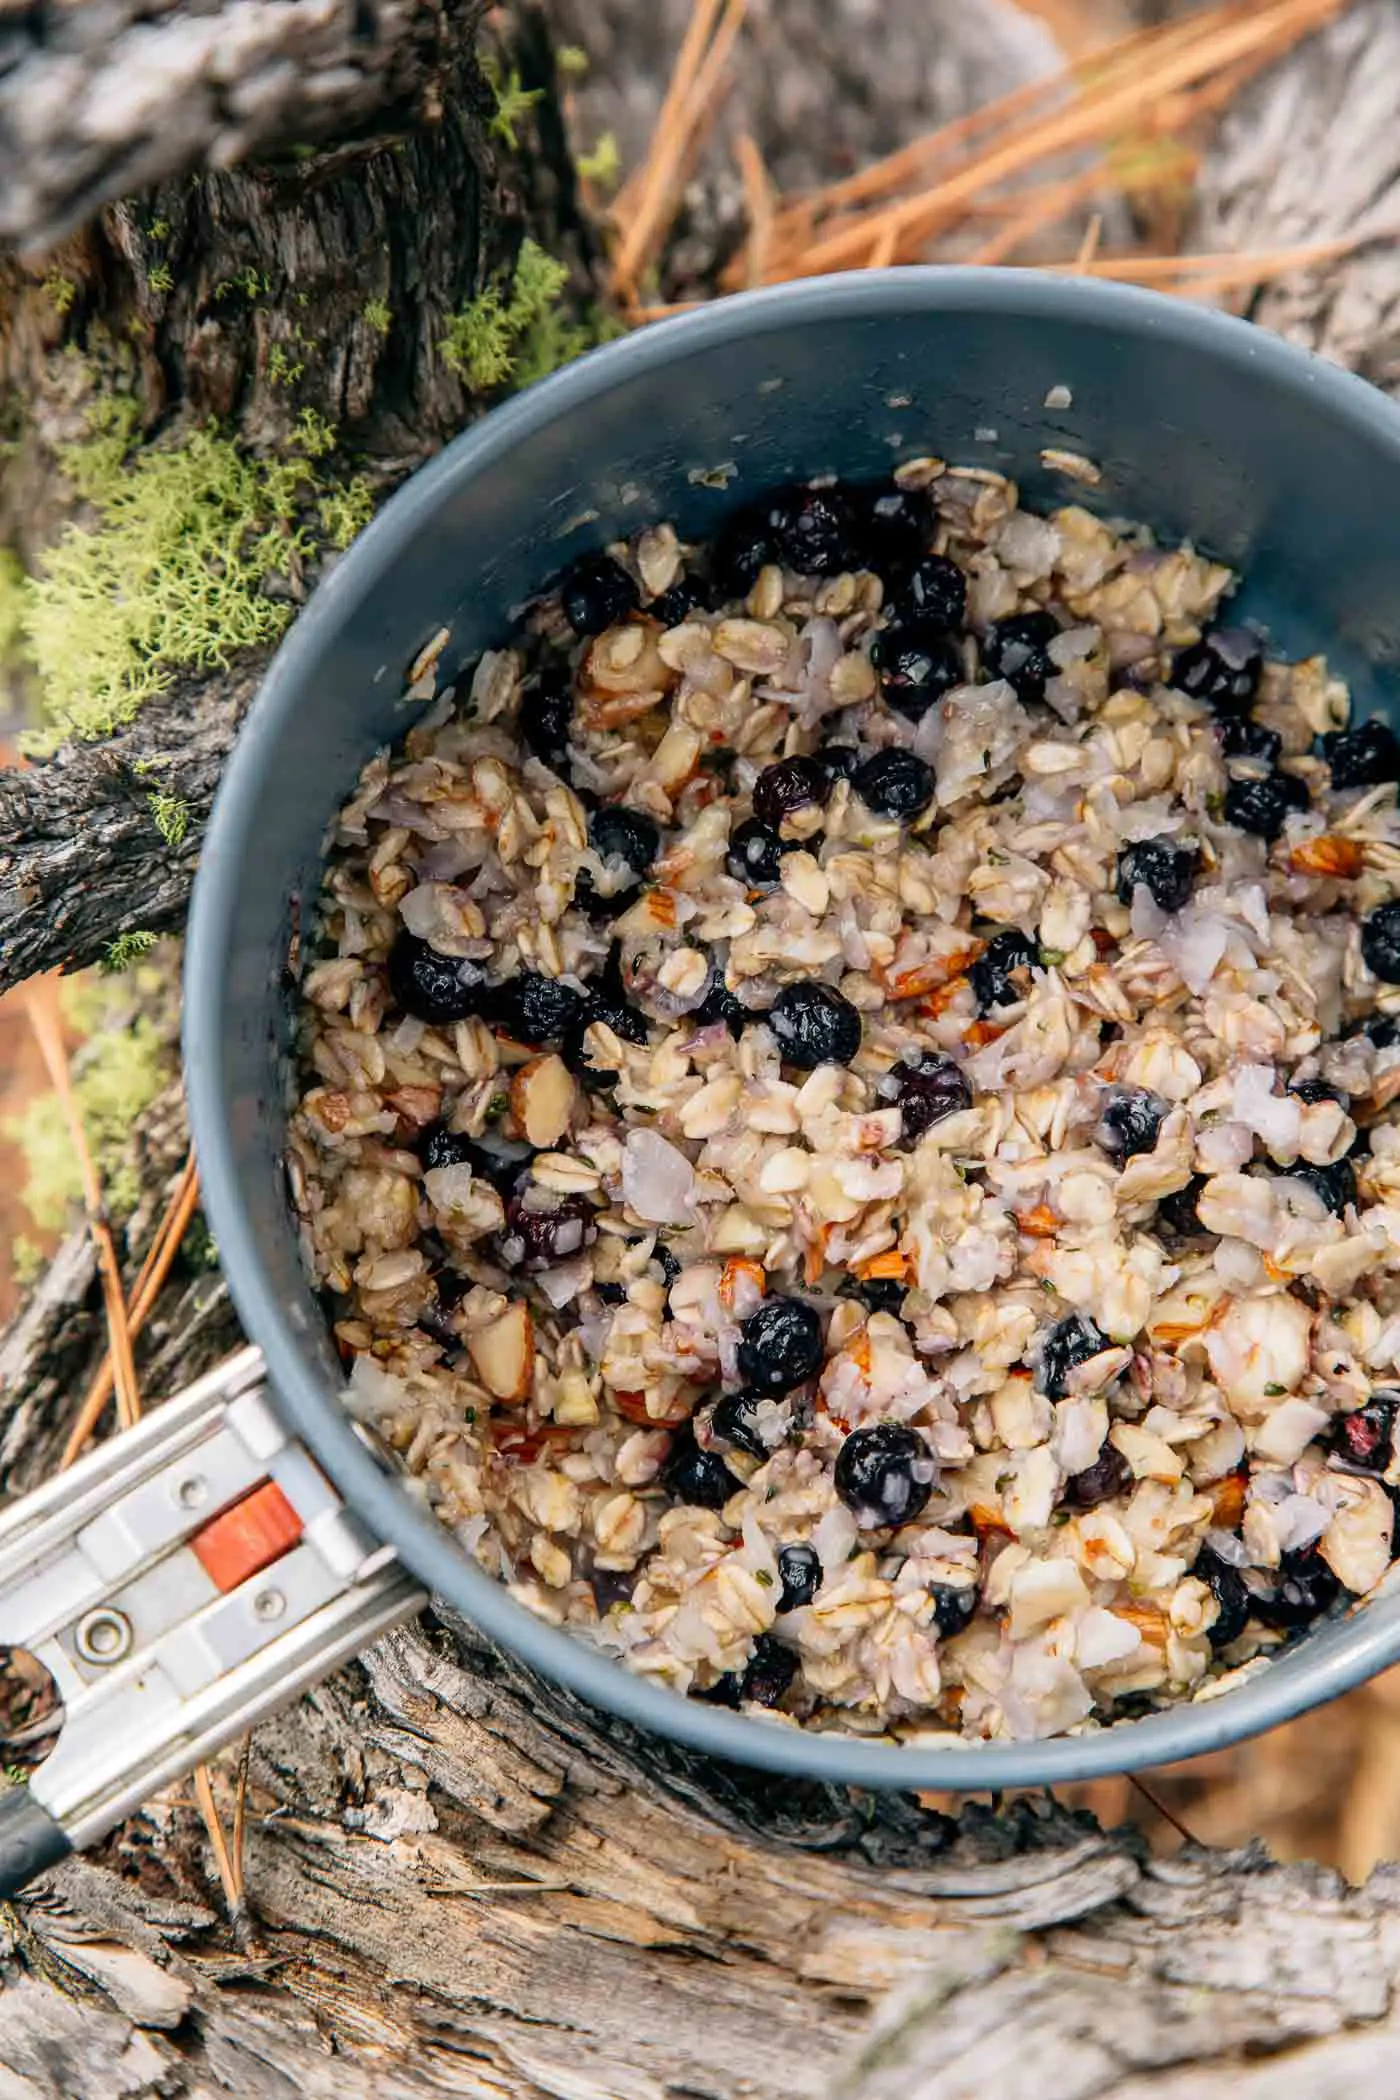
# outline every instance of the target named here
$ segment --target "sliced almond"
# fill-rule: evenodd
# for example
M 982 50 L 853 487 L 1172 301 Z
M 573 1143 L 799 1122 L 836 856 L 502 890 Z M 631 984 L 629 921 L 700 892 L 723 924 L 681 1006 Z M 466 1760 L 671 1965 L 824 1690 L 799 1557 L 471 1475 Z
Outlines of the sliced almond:
M 567 1131 L 577 1096 L 577 1083 L 558 1054 L 548 1053 L 533 1058 L 517 1071 L 510 1084 L 510 1106 L 516 1122 L 527 1141 L 537 1149 L 549 1149 L 555 1146 Z
M 786 662 L 791 644 L 791 635 L 782 628 L 759 620 L 728 618 L 720 621 L 714 631 L 713 645 L 718 654 L 739 670 L 757 675 L 772 675 L 781 670 Z
M 527 1306 L 516 1301 L 489 1324 L 468 1333 L 467 1344 L 474 1368 L 483 1385 L 499 1400 L 514 1404 L 521 1402 L 530 1392 L 535 1352 L 532 1322 Z

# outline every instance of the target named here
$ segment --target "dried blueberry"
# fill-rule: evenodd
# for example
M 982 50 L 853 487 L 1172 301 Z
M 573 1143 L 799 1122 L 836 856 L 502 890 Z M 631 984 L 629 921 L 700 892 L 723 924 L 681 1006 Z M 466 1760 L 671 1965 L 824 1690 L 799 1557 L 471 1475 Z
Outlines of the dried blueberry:
M 596 1237 L 596 1211 L 582 1195 L 568 1195 L 550 1200 L 547 1206 L 536 1207 L 523 1195 L 510 1198 L 506 1205 L 505 1229 L 499 1243 L 502 1262 L 508 1267 L 544 1268 L 571 1258 Z
M 776 1610 L 780 1614 L 802 1607 L 810 1603 L 819 1590 L 823 1577 L 822 1563 L 815 1549 L 804 1542 L 781 1546 L 777 1555 L 778 1571 L 782 1587 Z
M 1253 702 L 1259 686 L 1263 660 L 1262 649 L 1254 636 L 1243 630 L 1213 630 L 1197 643 L 1177 653 L 1173 663 L 1170 683 L 1177 689 L 1223 713 L 1244 711 Z
M 827 775 L 829 784 L 833 786 L 838 779 L 851 780 L 861 762 L 860 753 L 855 746 L 840 744 L 829 744 L 816 754 L 817 760 Z
M 726 857 L 726 867 L 729 873 L 748 887 L 766 890 L 776 886 L 780 878 L 780 864 L 785 848 L 776 831 L 754 818 L 740 824 L 731 836 Z
M 1244 1632 L 1250 1613 L 1252 1599 L 1239 1570 L 1223 1559 L 1211 1547 L 1203 1547 L 1197 1556 L 1192 1573 L 1209 1587 L 1217 1603 L 1218 1615 L 1207 1635 L 1214 1649 L 1226 1648 Z
M 1361 924 L 1361 950 L 1363 959 L 1375 976 L 1388 983 L 1400 983 L 1400 902 L 1393 902 L 1380 906 Z M 1379 1041 L 1368 1022 L 1366 1029 L 1374 1041 Z M 1384 1022 L 1392 1017 L 1380 1017 Z
M 770 519 L 776 534 L 779 556 L 786 566 L 803 575 L 831 575 L 860 566 L 858 518 L 844 491 L 837 486 L 817 489 L 802 488 L 778 495 L 770 506 Z
M 712 973 L 711 980 L 703 1000 L 690 1014 L 690 1020 L 699 1027 L 706 1027 L 722 1022 L 735 1039 L 755 1016 L 728 988 L 722 972 L 716 969 Z
M 560 601 L 566 618 L 577 633 L 593 635 L 619 622 L 638 606 L 639 594 L 635 583 L 611 556 L 600 556 L 580 562 L 565 578 L 560 589 Z
M 627 1294 L 623 1285 L 619 1283 L 595 1281 L 592 1288 L 599 1300 L 605 1305 L 614 1306 L 625 1302 Z
M 1038 950 L 1034 942 L 1017 929 L 1009 928 L 993 937 L 967 974 L 981 1012 L 1015 1003 L 1025 996 L 1028 985 L 1015 982 L 1016 974 L 1026 971 L 1038 962 Z
M 971 1107 L 974 1098 L 970 1083 L 958 1065 L 950 1058 L 933 1053 L 921 1053 L 916 1062 L 901 1061 L 892 1068 L 890 1079 L 898 1084 L 892 1099 L 901 1111 L 901 1139 L 906 1146 L 916 1143 L 932 1125 L 947 1116 Z
M 871 659 L 880 674 L 882 692 L 887 706 L 907 719 L 917 721 L 953 687 L 964 681 L 964 665 L 958 645 L 942 627 L 923 621 L 894 624 L 878 632 L 871 646 Z
M 559 980 L 531 971 L 524 971 L 498 988 L 492 1002 L 492 1016 L 513 1040 L 536 1048 L 561 1041 L 572 1023 L 587 1009 L 581 994 Z
M 603 860 L 620 859 L 638 876 L 648 873 L 655 863 L 660 845 L 660 832 L 657 823 L 645 813 L 616 804 L 604 804 L 591 814 L 588 821 L 589 838 L 594 849 Z
M 522 741 L 532 754 L 558 773 L 567 771 L 568 744 L 573 722 L 574 702 L 567 671 L 541 672 L 538 682 L 524 691 L 519 704 L 518 727 Z
M 1354 1205 L 1357 1193 L 1355 1171 L 1349 1159 L 1343 1158 L 1326 1166 L 1300 1160 L 1286 1169 L 1289 1178 L 1302 1181 L 1318 1196 L 1330 1213 L 1341 1217 L 1349 1205 Z
M 918 818 L 933 801 L 936 783 L 932 769 L 912 751 L 892 746 L 863 761 L 854 773 L 852 783 L 856 791 L 874 813 L 905 821 Z
M 1096 1460 L 1088 1467 L 1066 1479 L 1062 1492 L 1062 1500 L 1067 1507 L 1082 1511 L 1091 1509 L 1126 1492 L 1133 1482 L 1132 1468 L 1117 1447 L 1105 1441 Z
M 825 1063 L 849 1065 L 861 1046 L 862 1026 L 859 1011 L 836 989 L 815 980 L 804 980 L 782 988 L 765 1016 L 776 1038 L 783 1061 L 808 1072 Z
M 779 1396 L 812 1377 L 823 1363 L 823 1328 L 816 1308 L 794 1297 L 779 1295 L 770 1298 L 742 1323 L 737 1358 L 740 1375 L 757 1394 Z
M 720 590 L 728 597 L 743 596 L 749 591 L 762 568 L 778 559 L 777 537 L 770 519 L 770 504 L 760 503 L 744 507 L 722 526 L 713 543 L 710 556 L 710 572 Z
M 1219 726 L 1223 756 L 1259 760 L 1272 769 L 1276 766 L 1282 750 L 1282 736 L 1246 715 L 1232 715 L 1223 718 Z
M 1006 680 L 1023 702 L 1042 701 L 1048 680 L 1056 674 L 1056 667 L 1048 653 L 1048 646 L 1061 631 L 1052 613 L 1034 610 L 990 623 L 982 644 L 982 663 L 992 677 Z
M 835 1491 L 861 1525 L 873 1528 L 900 1526 L 917 1516 L 930 1498 L 937 1469 L 931 1452 L 917 1432 L 903 1424 L 884 1421 L 853 1430 L 844 1440 L 834 1466 Z
M 688 1426 L 674 1435 L 671 1449 L 660 1476 L 663 1486 L 678 1502 L 713 1509 L 720 1509 L 736 1491 L 738 1480 L 718 1453 L 701 1450 Z
M 1077 1366 L 1109 1347 L 1108 1339 L 1094 1321 L 1083 1315 L 1073 1313 L 1061 1321 L 1046 1335 L 1040 1346 L 1038 1368 L 1040 1389 L 1052 1400 L 1065 1397 L 1069 1373 Z
M 644 1015 L 621 997 L 614 997 L 605 989 L 598 989 L 576 1013 L 563 1032 L 560 1051 L 570 1070 L 589 1088 L 606 1091 L 616 1086 L 618 1077 L 616 1068 L 595 1066 L 589 1059 L 585 1039 L 587 1030 L 595 1021 L 604 1024 L 624 1042 L 642 1045 L 648 1041 L 648 1024 Z
M 1142 1088 L 1125 1088 L 1115 1094 L 1105 1107 L 1101 1116 L 1099 1136 L 1104 1148 L 1120 1166 L 1130 1157 L 1154 1150 L 1161 1124 L 1167 1112 L 1166 1103 L 1156 1094 Z
M 732 1445 L 761 1460 L 766 1460 L 771 1454 L 769 1446 L 764 1442 L 755 1424 L 755 1414 L 768 1396 L 747 1392 L 724 1394 L 714 1407 L 711 1419 L 711 1435 L 721 1443 Z
M 1400 744 L 1389 725 L 1378 719 L 1371 719 L 1348 731 L 1323 735 L 1323 752 L 1330 767 L 1332 788 L 1343 789 L 1400 781 Z
M 1283 1554 L 1271 1595 L 1252 1597 L 1252 1608 L 1256 1616 L 1268 1626 L 1281 1630 L 1292 1630 L 1309 1624 L 1333 1604 L 1342 1589 L 1338 1579 L 1313 1546 Z
M 1145 886 L 1159 908 L 1168 912 L 1178 912 L 1190 898 L 1199 863 L 1199 855 L 1194 848 L 1180 845 L 1168 838 L 1149 838 L 1129 845 L 1120 852 L 1117 865 L 1116 893 L 1121 903 L 1131 907 L 1137 885 Z
M 663 1285 L 668 1292 L 680 1274 L 682 1265 L 665 1242 L 657 1239 L 654 1246 L 651 1258 L 661 1270 Z
M 895 609 L 901 618 L 916 617 L 947 629 L 956 629 L 962 625 L 966 610 L 966 577 L 957 564 L 946 557 L 929 554 L 899 587 Z
M 1378 1051 L 1393 1047 L 1400 1042 L 1400 1022 L 1394 1014 L 1374 1014 L 1357 1026 L 1350 1027 L 1344 1032 L 1349 1034 L 1364 1033 Z
M 895 487 L 860 491 L 857 499 L 860 510 L 860 564 L 888 581 L 901 581 L 916 567 L 936 527 L 936 513 L 931 499 L 925 490 Z
M 649 603 L 647 613 L 665 627 L 680 625 L 694 613 L 711 609 L 709 588 L 700 577 L 687 575 L 679 579 Z
M 1345 1107 L 1348 1097 L 1327 1082 L 1319 1078 L 1291 1079 L 1287 1084 L 1286 1092 L 1310 1105 L 1326 1102 L 1337 1102 Z
M 769 1708 L 776 1706 L 788 1689 L 796 1672 L 798 1659 L 794 1652 L 770 1634 L 760 1634 L 756 1639 L 752 1656 L 743 1674 L 741 1689 L 742 1699 Z
M 1382 1392 L 1358 1409 L 1334 1416 L 1319 1440 L 1324 1448 L 1341 1459 L 1348 1471 L 1381 1474 L 1394 1456 L 1394 1427 L 1400 1395 Z
M 708 1686 L 691 1688 L 690 1696 L 703 1702 L 738 1711 L 742 1703 L 743 1695 L 740 1676 L 736 1673 L 729 1672 L 718 1677 Z
M 1233 779 L 1227 788 L 1224 800 L 1224 815 L 1228 822 L 1271 843 L 1281 834 L 1288 811 L 1305 809 L 1310 805 L 1307 786 L 1298 776 L 1276 770 L 1263 778 Z
M 479 961 L 442 955 L 427 942 L 404 930 L 397 935 L 388 958 L 387 972 L 390 995 L 406 1014 L 432 1025 L 448 1025 L 485 1011 L 495 996 L 489 991 L 486 970 Z
M 1196 1174 L 1186 1186 L 1158 1200 L 1155 1223 L 1159 1231 L 1164 1231 L 1175 1237 L 1188 1238 L 1199 1236 L 1204 1230 L 1200 1223 L 1197 1211 L 1198 1200 L 1206 1182 L 1206 1177 Z
M 504 1196 L 509 1195 L 531 1155 L 529 1148 L 523 1145 L 509 1152 L 495 1150 L 479 1142 L 450 1131 L 445 1123 L 438 1122 L 429 1126 L 420 1134 L 417 1150 L 425 1172 L 452 1165 L 468 1165 L 476 1178 L 486 1181 Z
M 754 816 L 776 832 L 787 817 L 800 808 L 823 804 L 830 793 L 830 780 L 826 771 L 814 757 L 796 755 L 765 767 L 755 782 L 752 796 Z
M 875 1277 L 859 1278 L 849 1275 L 838 1287 L 838 1295 L 858 1300 L 871 1312 L 883 1312 L 900 1316 L 908 1288 L 906 1283 L 891 1277 Z
M 933 1623 L 943 1638 L 953 1638 L 968 1627 L 975 1615 L 979 1598 L 978 1584 L 974 1581 L 964 1585 L 933 1582 L 928 1585 L 928 1594 L 933 1605 Z

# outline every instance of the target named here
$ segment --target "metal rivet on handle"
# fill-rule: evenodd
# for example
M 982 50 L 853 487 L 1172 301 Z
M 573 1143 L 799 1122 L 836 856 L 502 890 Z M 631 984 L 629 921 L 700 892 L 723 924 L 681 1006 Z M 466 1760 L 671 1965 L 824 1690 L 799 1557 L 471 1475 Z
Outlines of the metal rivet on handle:
M 75 1646 L 80 1657 L 89 1664 L 109 1666 L 121 1660 L 129 1653 L 133 1643 L 133 1630 L 129 1619 L 121 1612 L 109 1607 L 99 1607 L 86 1614 L 75 1630 Z
M 208 1500 L 209 1489 L 207 1480 L 201 1475 L 191 1475 L 182 1479 L 175 1489 L 175 1498 L 183 1509 L 195 1510 L 203 1506 Z
M 286 1610 L 286 1599 L 284 1593 L 276 1589 L 268 1589 L 258 1594 L 254 1601 L 253 1608 L 255 1616 L 260 1620 L 269 1621 L 279 1618 Z

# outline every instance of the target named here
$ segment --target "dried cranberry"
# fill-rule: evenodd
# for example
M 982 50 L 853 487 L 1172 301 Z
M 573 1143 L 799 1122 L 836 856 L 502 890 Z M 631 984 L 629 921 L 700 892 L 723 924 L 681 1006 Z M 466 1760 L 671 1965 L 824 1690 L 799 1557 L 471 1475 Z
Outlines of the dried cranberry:
M 555 1200 L 546 1208 L 533 1208 L 523 1195 L 511 1197 L 506 1206 L 505 1230 L 500 1239 L 501 1259 L 506 1267 L 544 1268 L 573 1257 L 596 1237 L 596 1212 L 582 1195 L 566 1195 Z
M 1348 1470 L 1379 1474 L 1385 1470 L 1394 1454 L 1394 1426 L 1400 1395 L 1384 1393 L 1372 1397 L 1364 1406 L 1350 1412 L 1335 1415 L 1319 1440 L 1325 1448 L 1343 1460 Z
M 971 1107 L 974 1096 L 969 1080 L 952 1059 L 933 1053 L 922 1053 L 917 1063 L 901 1061 L 892 1068 L 890 1078 L 898 1084 L 893 1098 L 901 1113 L 901 1140 L 906 1145 L 914 1145 L 938 1120 Z
M 1066 1479 L 1062 1492 L 1062 1500 L 1067 1507 L 1077 1510 L 1086 1511 L 1126 1492 L 1133 1482 L 1132 1468 L 1116 1446 L 1105 1442 L 1097 1459 L 1088 1467 Z
M 752 799 L 755 818 L 775 831 L 779 830 L 784 820 L 799 808 L 824 804 L 830 792 L 830 778 L 816 758 L 796 755 L 767 766 L 759 775 L 754 785 Z

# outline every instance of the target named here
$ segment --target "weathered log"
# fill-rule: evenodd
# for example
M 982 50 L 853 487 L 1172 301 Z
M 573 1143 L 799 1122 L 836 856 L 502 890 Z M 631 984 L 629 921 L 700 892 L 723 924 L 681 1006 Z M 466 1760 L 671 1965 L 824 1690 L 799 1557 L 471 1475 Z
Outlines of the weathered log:
M 259 1734 L 253 1746 L 246 1862 L 257 1944 L 239 1948 L 228 1930 L 203 1831 L 187 1795 L 172 1789 L 86 1861 L 71 1863 L 4 1917 L 0 2084 L 28 2096 L 313 2096 L 415 2100 L 444 2093 L 580 2100 L 954 2099 L 991 2090 L 1008 2100 L 1308 2100 L 1400 2084 L 1400 2018 L 1391 2001 L 1400 1943 L 1400 1878 L 1386 1871 L 1358 1892 L 1311 1868 L 1278 1868 L 1254 1852 L 1148 1859 L 1136 1833 L 1106 1833 L 1047 1799 L 965 1809 L 957 1825 L 913 1799 L 873 1799 L 722 1768 L 600 1719 L 442 1617 L 396 1636 Z M 1255 247 L 1349 224 L 1354 170 L 1368 169 L 1365 209 L 1381 215 L 1397 194 L 1391 117 L 1369 82 L 1387 78 L 1394 11 L 1373 0 L 1253 91 L 1226 128 L 1201 181 L 1204 234 Z M 0 1347 L 0 1468 L 13 1488 L 48 1470 L 101 1339 L 90 1254 L 75 1234 Z M 1258 303 L 1266 317 L 1385 378 L 1400 275 L 1381 253 L 1362 252 Z M 217 1280 L 187 1278 L 163 1305 L 141 1351 L 149 1392 L 169 1391 L 234 1333 Z M 25 950 L 29 962 L 94 951 L 120 918 L 71 926 Z M 150 1189 L 178 1164 L 183 1138 L 164 1101 Z M 163 894 L 135 835 L 123 843 L 148 902 Z M 50 836 L 59 851 L 90 804 L 75 795 Z M 1346 123 L 1300 122 L 1312 97 Z M 39 801 L 10 807 L 37 824 Z

